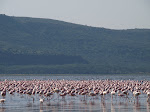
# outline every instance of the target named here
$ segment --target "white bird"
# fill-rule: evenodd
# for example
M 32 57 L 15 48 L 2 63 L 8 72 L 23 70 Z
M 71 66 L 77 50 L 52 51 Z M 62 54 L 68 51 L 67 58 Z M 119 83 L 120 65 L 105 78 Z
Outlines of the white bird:
M 42 103 L 44 102 L 44 98 L 40 98 L 39 102 L 40 100 L 40 103 Z
M 107 93 L 107 91 L 103 91 L 103 95 L 106 95 Z
M 3 103 L 7 100 L 3 99 L 0 99 L 0 103 L 5 104 Z
M 135 96 L 139 96 L 141 93 L 137 91 L 134 91 L 133 94 Z
M 117 93 L 115 91 L 111 91 L 111 95 L 115 95 Z
M 150 91 L 148 91 L 147 93 L 148 99 L 147 97 L 147 102 L 150 102 Z
M 150 92 L 148 90 L 147 95 L 148 96 L 150 96 Z

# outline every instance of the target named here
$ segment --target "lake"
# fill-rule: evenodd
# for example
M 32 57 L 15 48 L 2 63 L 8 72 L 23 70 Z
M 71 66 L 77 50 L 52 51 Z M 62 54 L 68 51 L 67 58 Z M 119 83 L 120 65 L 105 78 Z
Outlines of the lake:
M 57 112 L 61 111 L 68 112 L 76 111 L 83 112 L 100 112 L 133 112 L 150 112 L 150 104 L 147 100 L 147 94 L 140 94 L 138 100 L 134 98 L 131 92 L 130 92 L 128 96 L 128 98 L 124 97 L 119 97 L 116 95 L 112 97 L 110 93 L 104 96 L 102 95 L 98 95 L 94 97 L 77 95 L 73 97 L 71 96 L 62 97 L 55 93 L 54 94 L 52 98 L 48 99 L 45 98 L 44 102 L 42 103 L 39 102 L 39 97 L 43 97 L 38 94 L 32 95 L 23 94 L 15 93 L 13 95 L 9 94 L 6 94 L 5 99 L 6 99 L 5 103 L 0 105 L 0 112 L 52 112 Z M 0 75 L 0 81 L 11 80 L 34 80 L 32 79 L 41 80 L 73 80 L 77 81 L 88 80 L 130 80 L 140 81 L 143 80 L 150 81 L 150 75 L 148 74 L 126 74 L 120 75 L 122 74 L 107 75 L 103 75 L 93 74 L 87 75 L 83 74 L 79 75 L 79 74 L 75 75 L 69 74 L 71 75 L 59 74 L 53 75 L 49 74 L 45 75 L 30 75 L 32 74 L 26 75 L 20 75 L 14 74 L 16 75 Z M 0 96 L 0 100 L 4 97 Z

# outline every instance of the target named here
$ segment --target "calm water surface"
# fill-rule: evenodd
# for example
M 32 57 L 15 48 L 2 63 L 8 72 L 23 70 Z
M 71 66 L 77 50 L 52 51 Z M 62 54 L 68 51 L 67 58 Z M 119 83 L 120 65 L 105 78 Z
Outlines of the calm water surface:
M 39 95 L 32 96 L 17 94 L 19 93 L 15 93 L 14 95 L 7 94 L 5 98 L 6 100 L 5 104 L 4 105 L 0 105 L 0 112 L 57 112 L 61 111 L 66 112 L 77 112 L 75 111 L 82 112 L 150 112 L 150 103 L 147 102 L 147 97 L 144 93 L 140 95 L 138 100 L 134 101 L 133 95 L 129 94 L 129 98 L 121 98 L 115 95 L 112 99 L 110 94 L 107 95 L 103 97 L 104 96 L 96 96 L 95 98 L 91 97 L 77 96 L 73 97 L 69 96 L 66 96 L 65 99 L 61 97 L 54 93 L 54 97 L 52 99 L 44 101 L 45 102 L 41 104 L 39 101 Z M 150 80 L 150 75 L 146 75 L 141 74 L 143 75 L 75 75 L 25 75 L 0 75 L 0 80 L 6 80 L 4 79 L 11 80 L 30 80 L 34 79 L 45 80 L 51 79 L 58 80 L 66 79 L 64 80 L 102 80 L 106 79 L 115 80 L 143 80 Z M 2 96 L 0 96 L 1 100 Z

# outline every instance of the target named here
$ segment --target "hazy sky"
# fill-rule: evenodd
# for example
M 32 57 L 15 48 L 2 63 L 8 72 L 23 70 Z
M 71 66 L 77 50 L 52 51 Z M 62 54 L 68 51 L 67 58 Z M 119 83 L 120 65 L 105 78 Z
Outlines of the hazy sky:
M 81 24 L 91 26 L 102 27 L 114 29 L 121 29 L 142 28 L 149 28 L 150 30 L 150 0 L 0 0 L 0 13 L 12 16 L 21 16 L 47 18 L 61 20 L 69 22 Z

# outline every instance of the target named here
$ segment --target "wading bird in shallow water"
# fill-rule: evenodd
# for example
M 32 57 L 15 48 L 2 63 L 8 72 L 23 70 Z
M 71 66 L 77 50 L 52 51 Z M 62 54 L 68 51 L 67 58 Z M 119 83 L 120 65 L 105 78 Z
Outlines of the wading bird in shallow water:
M 0 99 L 0 103 L 2 104 L 3 107 L 3 105 L 6 100 L 4 99 Z
M 2 96 L 6 96 L 6 90 L 3 90 L 1 93 Z
M 40 98 L 39 102 L 40 100 L 40 103 L 42 103 L 44 102 L 44 98 Z
M 147 102 L 150 102 L 150 91 L 147 91 L 147 97 L 148 95 Z
M 111 95 L 111 97 L 116 97 L 129 99 L 128 96 L 130 97 L 132 94 L 128 94 L 130 93 L 134 93 L 133 94 L 133 97 L 138 100 L 138 96 L 141 94 L 143 94 L 147 95 L 149 101 L 150 94 L 150 90 L 149 89 L 150 85 L 150 81 L 144 81 L 124 80 L 78 80 L 27 80 L 16 81 L 14 80 L 8 80 L 4 81 L 1 81 L 0 83 L 0 87 L 1 95 L 3 98 L 4 100 L 4 97 L 7 97 L 6 93 L 13 94 L 17 93 L 23 95 L 21 96 L 25 95 L 37 97 L 38 97 L 39 100 L 39 96 L 41 97 L 40 102 L 41 103 L 45 102 L 44 101 L 43 97 L 47 98 L 47 100 L 51 100 L 53 98 L 57 98 L 57 100 L 59 100 L 59 96 L 61 96 L 63 100 L 66 97 L 71 96 L 71 98 L 83 98 L 81 97 L 77 97 L 79 96 L 83 96 L 84 98 L 84 100 L 82 101 L 88 100 L 88 96 L 92 98 L 93 100 L 94 96 L 96 98 L 101 96 L 103 101 L 108 97 Z M 6 101 L 2 102 L 1 100 L 1 103 L 3 103 Z M 28 97 L 31 98 L 33 97 Z

